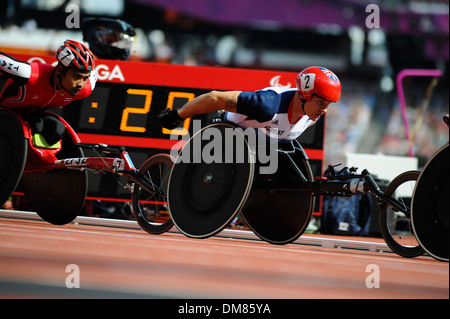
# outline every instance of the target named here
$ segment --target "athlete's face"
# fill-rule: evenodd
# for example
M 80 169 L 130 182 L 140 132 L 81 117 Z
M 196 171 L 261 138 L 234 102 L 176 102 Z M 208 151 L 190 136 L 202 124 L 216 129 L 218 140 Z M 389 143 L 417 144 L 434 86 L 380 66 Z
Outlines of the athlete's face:
M 75 96 L 83 89 L 86 84 L 88 80 L 90 75 L 90 71 L 84 71 L 73 68 L 70 68 L 65 71 L 67 72 L 62 72 L 61 77 L 60 85 L 62 89 L 63 89 L 71 95 Z
M 321 116 L 327 112 L 329 105 L 332 102 L 330 101 L 322 98 L 316 95 L 312 95 L 311 101 L 307 101 L 305 104 L 305 112 L 311 120 L 315 121 Z

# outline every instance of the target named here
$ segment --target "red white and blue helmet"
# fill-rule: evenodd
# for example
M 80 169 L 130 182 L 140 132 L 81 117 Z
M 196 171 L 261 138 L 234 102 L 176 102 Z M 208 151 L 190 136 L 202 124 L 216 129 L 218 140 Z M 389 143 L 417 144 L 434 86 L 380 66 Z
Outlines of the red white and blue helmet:
M 80 70 L 92 71 L 95 67 L 95 62 L 93 53 L 88 49 L 86 45 L 76 41 L 67 39 L 64 43 L 57 51 L 56 56 L 57 60 L 63 64 L 66 67 L 72 66 Z
M 299 73 L 296 79 L 296 85 L 301 98 L 310 102 L 313 94 L 332 102 L 336 102 L 340 99 L 341 91 L 341 85 L 337 76 L 331 71 L 323 67 L 317 66 L 313 66 L 305 69 Z

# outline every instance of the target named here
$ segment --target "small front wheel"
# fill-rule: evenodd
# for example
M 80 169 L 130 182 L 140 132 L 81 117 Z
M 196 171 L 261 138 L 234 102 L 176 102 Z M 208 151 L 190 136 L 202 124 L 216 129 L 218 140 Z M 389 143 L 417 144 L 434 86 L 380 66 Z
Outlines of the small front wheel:
M 385 195 L 390 196 L 404 205 L 407 209 L 407 214 L 397 211 L 388 205 L 384 205 L 380 210 L 379 216 L 380 228 L 384 240 L 391 250 L 401 256 L 410 258 L 419 256 L 423 254 L 424 250 L 417 240 L 412 225 L 410 215 L 411 202 L 416 182 L 420 174 L 420 171 L 409 171 L 399 175 L 390 182 L 385 191 Z
M 174 163 L 174 159 L 170 156 L 166 154 L 158 154 L 151 157 L 143 163 L 139 170 L 139 175 L 150 184 L 156 186 L 155 192 L 150 192 L 146 190 L 138 183 L 135 184 L 132 197 L 133 212 L 140 227 L 150 234 L 161 234 L 171 229 L 174 224 L 170 216 L 167 201 L 167 190 L 171 169 Z

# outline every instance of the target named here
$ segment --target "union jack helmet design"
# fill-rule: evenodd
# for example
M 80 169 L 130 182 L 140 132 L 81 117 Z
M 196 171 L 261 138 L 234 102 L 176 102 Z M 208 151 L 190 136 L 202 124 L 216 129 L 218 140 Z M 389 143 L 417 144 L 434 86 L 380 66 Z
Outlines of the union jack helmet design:
M 95 68 L 95 62 L 93 53 L 83 44 L 79 42 L 72 40 L 67 39 L 61 47 L 57 51 L 56 56 L 57 60 L 61 62 L 65 67 L 71 66 L 75 67 L 80 70 L 84 70 L 91 71 Z
M 341 91 L 341 85 L 337 76 L 331 71 L 323 67 L 317 66 L 313 66 L 305 69 L 299 73 L 296 79 L 296 84 L 301 98 L 310 101 L 313 94 L 332 102 L 336 102 L 340 99 Z

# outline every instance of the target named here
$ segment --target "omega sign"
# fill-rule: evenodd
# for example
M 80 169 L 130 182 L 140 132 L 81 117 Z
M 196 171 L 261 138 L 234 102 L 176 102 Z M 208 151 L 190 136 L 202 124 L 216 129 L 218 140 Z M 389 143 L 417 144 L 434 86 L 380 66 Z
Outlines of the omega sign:
M 98 64 L 96 67 L 96 71 L 98 79 L 101 80 L 106 80 L 110 81 L 116 79 L 117 79 L 123 82 L 125 81 L 125 79 L 119 65 L 115 65 L 111 71 L 110 67 L 104 64 Z M 28 63 L 34 62 L 36 61 L 42 63 L 47 63 L 43 58 L 39 57 L 33 57 L 28 60 Z M 56 66 L 58 61 L 54 61 L 51 65 Z
M 110 69 L 107 65 L 103 64 L 99 64 L 96 68 L 97 75 L 99 80 L 108 80 L 110 81 L 114 79 L 117 79 L 123 82 L 125 81 L 123 74 L 119 66 L 120 65 L 115 65 L 113 69 L 111 71 Z

